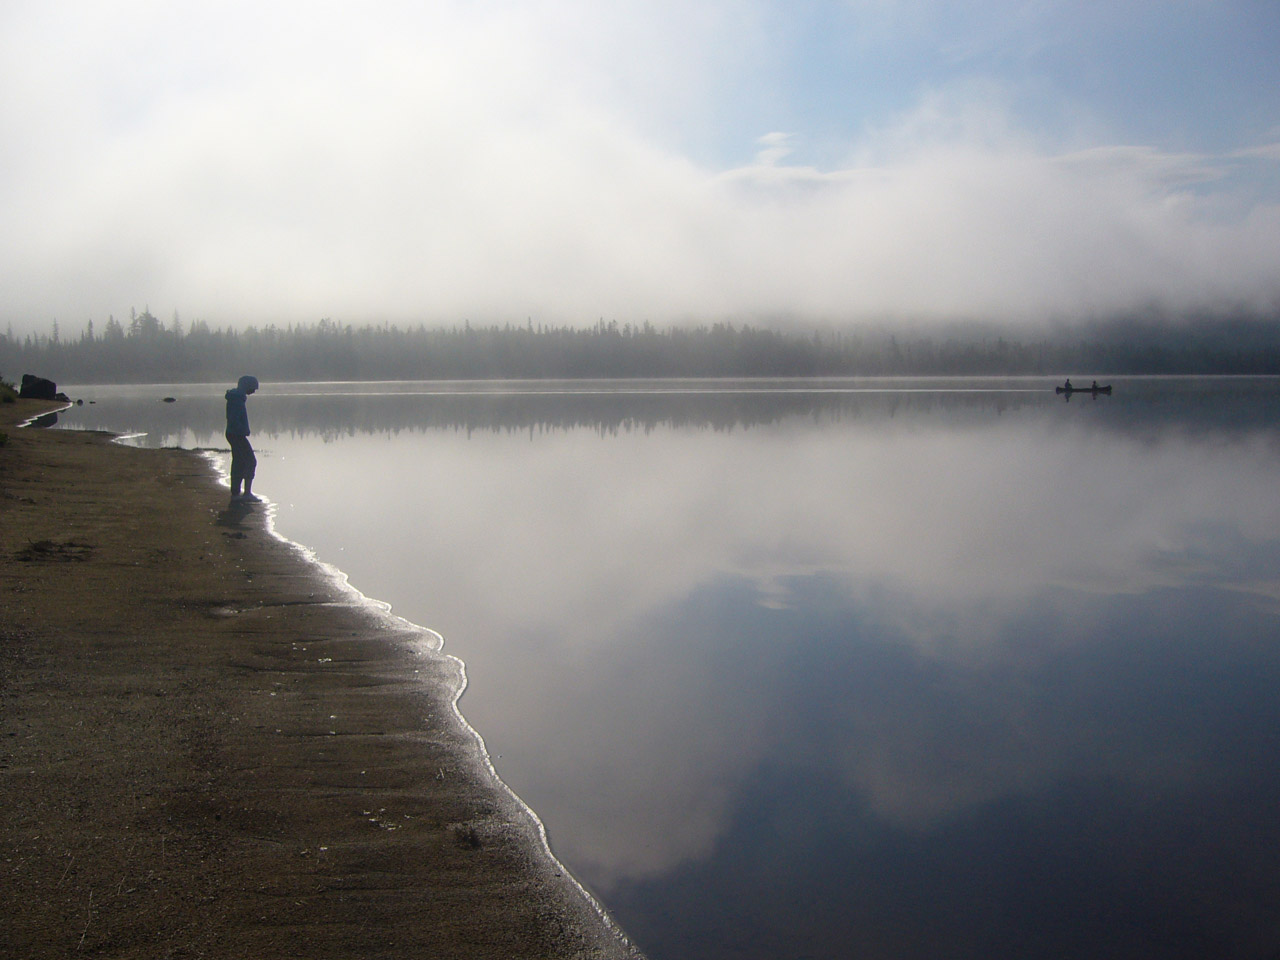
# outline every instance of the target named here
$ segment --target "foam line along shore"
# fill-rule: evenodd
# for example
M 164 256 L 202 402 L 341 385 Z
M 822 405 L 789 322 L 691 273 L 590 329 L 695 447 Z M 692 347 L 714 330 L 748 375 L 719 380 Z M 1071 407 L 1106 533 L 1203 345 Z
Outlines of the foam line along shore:
M 0 409 L 0 589 L 0 871 L 0 909 L 7 918 L 6 950 L 24 957 L 94 956 L 421 957 L 637 957 L 638 953 L 548 853 L 537 821 L 492 773 L 480 742 L 453 709 L 462 680 L 459 661 L 439 654 L 413 624 L 388 617 L 269 530 L 264 510 L 228 510 L 225 492 L 198 453 L 119 446 L 103 433 L 17 429 L 15 424 L 57 405 L 20 401 Z

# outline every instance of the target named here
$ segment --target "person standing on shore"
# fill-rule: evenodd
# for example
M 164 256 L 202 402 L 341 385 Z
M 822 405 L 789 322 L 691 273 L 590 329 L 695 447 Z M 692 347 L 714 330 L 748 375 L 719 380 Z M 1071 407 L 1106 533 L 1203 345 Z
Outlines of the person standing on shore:
M 239 378 L 237 386 L 226 391 L 226 437 L 230 445 L 232 454 L 230 473 L 231 495 L 231 504 L 260 502 L 260 498 L 252 493 L 252 485 L 256 470 L 256 457 L 248 438 L 250 432 L 246 403 L 248 397 L 258 389 L 259 383 L 255 377 L 246 375 Z

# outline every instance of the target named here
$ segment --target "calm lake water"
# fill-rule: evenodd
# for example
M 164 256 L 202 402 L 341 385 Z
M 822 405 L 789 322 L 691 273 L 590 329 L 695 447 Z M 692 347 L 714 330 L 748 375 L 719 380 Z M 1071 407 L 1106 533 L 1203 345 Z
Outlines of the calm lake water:
M 1114 397 L 1059 397 L 1047 380 L 266 385 L 248 404 L 260 460 L 257 490 L 277 504 L 277 529 L 345 571 L 358 589 L 442 634 L 470 677 L 460 708 L 485 739 L 499 774 L 544 820 L 555 852 L 654 960 L 738 958 L 1273 958 L 1280 953 L 1280 381 L 1267 379 L 1116 379 Z M 62 415 L 61 424 L 146 433 L 147 444 L 222 447 L 222 386 L 70 387 L 71 394 L 98 401 Z

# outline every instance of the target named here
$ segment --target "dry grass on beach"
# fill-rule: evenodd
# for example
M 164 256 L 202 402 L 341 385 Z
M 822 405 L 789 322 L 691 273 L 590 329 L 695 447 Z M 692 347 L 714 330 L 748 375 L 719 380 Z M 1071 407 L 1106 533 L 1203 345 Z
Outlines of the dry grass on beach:
M 534 823 L 488 773 L 470 732 L 455 721 L 451 701 L 458 677 L 454 660 L 415 649 L 412 635 L 388 625 L 266 531 L 262 510 L 227 508 L 225 492 L 194 453 L 126 448 L 91 433 L 16 429 L 16 423 L 54 405 L 20 401 L 0 407 L 0 627 L 0 956 L 150 958 L 536 958 L 636 956 L 544 851 Z

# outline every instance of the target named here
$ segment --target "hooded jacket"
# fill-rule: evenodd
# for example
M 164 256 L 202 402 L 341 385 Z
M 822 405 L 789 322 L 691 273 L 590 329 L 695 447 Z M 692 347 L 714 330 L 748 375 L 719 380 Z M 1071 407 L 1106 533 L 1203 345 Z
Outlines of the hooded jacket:
M 240 377 L 235 388 L 228 390 L 225 395 L 226 403 L 227 434 L 246 437 L 250 435 L 246 404 L 247 396 L 258 389 L 259 383 L 255 376 L 246 375 Z
M 227 390 L 225 394 L 226 404 L 226 434 L 249 437 L 250 430 L 246 407 L 247 393 L 238 387 Z

